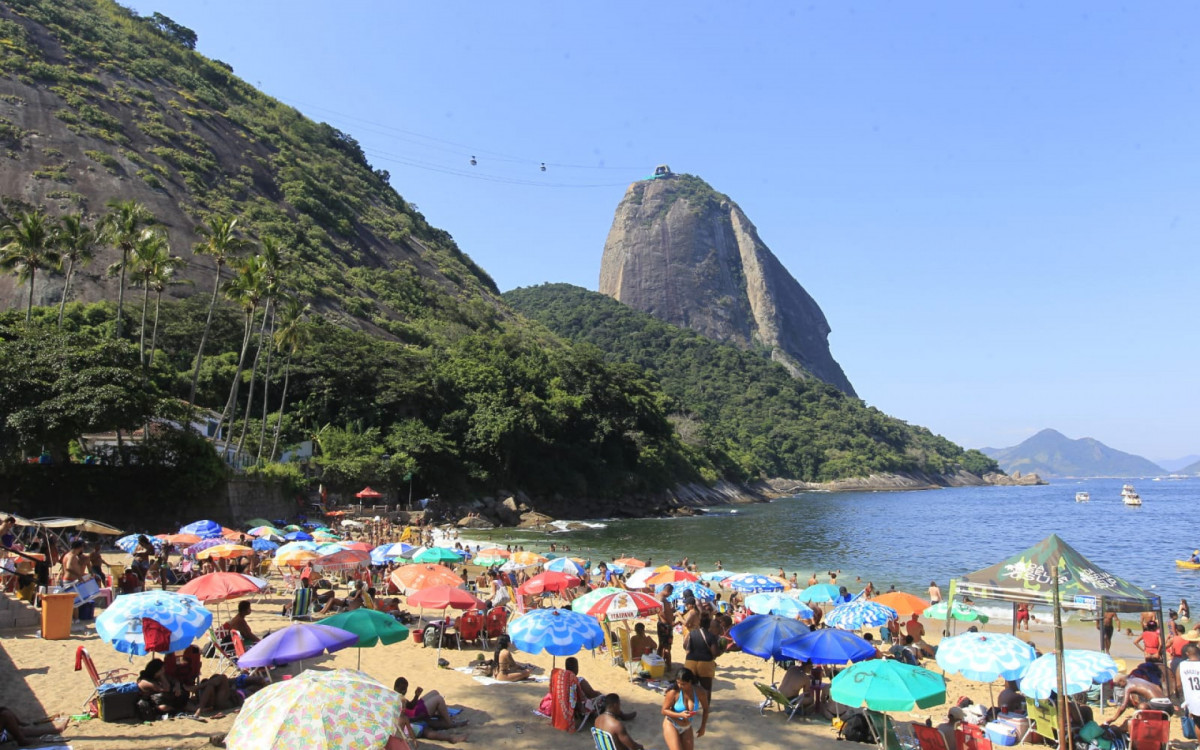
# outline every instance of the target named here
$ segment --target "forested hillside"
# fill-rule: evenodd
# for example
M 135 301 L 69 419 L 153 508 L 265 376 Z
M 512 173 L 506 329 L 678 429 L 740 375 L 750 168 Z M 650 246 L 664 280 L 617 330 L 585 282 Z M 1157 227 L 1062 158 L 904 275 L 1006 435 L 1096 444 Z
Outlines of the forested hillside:
M 683 440 L 697 449 L 727 476 L 746 478 L 765 476 L 819 481 L 884 472 L 923 471 L 942 474 L 960 466 L 978 475 L 995 469 L 995 463 L 975 450 L 967 451 L 928 430 L 893 418 L 817 380 L 795 380 L 783 366 L 770 360 L 766 352 L 745 351 L 715 342 L 689 330 L 677 328 L 597 293 L 562 283 L 508 291 L 503 297 L 513 308 L 579 345 L 595 346 L 610 361 L 637 364 L 657 381 L 674 402 L 672 418 Z

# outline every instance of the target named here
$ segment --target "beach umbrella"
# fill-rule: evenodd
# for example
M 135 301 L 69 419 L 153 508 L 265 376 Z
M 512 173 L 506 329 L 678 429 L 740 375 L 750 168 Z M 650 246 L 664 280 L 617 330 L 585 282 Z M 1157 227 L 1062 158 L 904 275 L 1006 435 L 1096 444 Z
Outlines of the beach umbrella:
M 286 551 L 281 548 L 276 553 L 274 559 L 277 566 L 303 567 L 307 563 L 322 557 L 316 551 L 305 549 L 294 549 Z
M 241 531 L 221 526 L 221 537 L 227 540 L 237 540 L 246 535 L 246 533 Z
M 246 651 L 238 660 L 238 667 L 245 669 L 283 665 L 311 658 L 325 652 L 332 653 L 357 644 L 359 636 L 346 630 L 321 624 L 296 622 L 270 634 Z
M 517 648 L 532 654 L 545 651 L 555 657 L 572 655 L 582 650 L 598 648 L 604 643 L 604 633 L 596 618 L 567 609 L 554 608 L 533 610 L 510 621 L 506 629 L 512 642 Z
M 197 555 L 198 559 L 236 558 L 253 554 L 252 548 L 240 545 L 226 543 L 209 547 L 200 551 Z
M 220 524 L 210 520 L 199 520 L 181 527 L 177 533 L 187 533 L 194 534 L 204 539 L 221 537 L 223 528 Z
M 523 595 L 536 595 L 548 592 L 556 592 L 560 593 L 581 584 L 581 579 L 576 576 L 553 571 L 549 571 L 534 575 L 516 589 L 516 593 Z
M 139 535 L 131 534 L 114 541 L 114 546 L 131 555 L 137 547 Z M 157 537 L 148 537 L 151 544 L 156 551 L 161 550 L 165 542 Z
M 946 672 L 959 673 L 967 679 L 989 683 L 998 679 L 1015 680 L 1025 673 L 1036 657 L 1034 648 L 1017 637 L 1007 634 L 973 633 L 969 632 L 940 640 L 936 656 L 937 664 Z
M 809 633 L 810 628 L 797 620 L 774 615 L 757 614 L 750 616 L 730 629 L 730 636 L 744 652 L 772 661 L 772 669 L 771 680 L 772 684 L 775 668 L 775 662 L 785 658 L 781 650 L 782 642 Z
M 946 688 L 944 676 L 923 668 L 888 659 L 873 659 L 852 665 L 838 674 L 830 683 L 830 699 L 851 707 L 865 707 L 877 711 L 909 711 L 919 708 L 927 708 L 944 704 L 946 700 Z
M 651 584 L 647 582 L 659 572 L 649 568 L 634 569 L 626 578 L 625 583 L 626 588 L 631 589 L 642 589 L 651 588 Z
M 699 576 L 688 571 L 672 569 L 664 571 L 658 571 L 648 578 L 647 583 L 651 585 L 657 585 L 667 583 L 694 582 L 699 580 Z
M 323 530 L 314 530 L 312 533 L 312 537 L 315 541 L 331 543 L 340 541 L 342 536 Z
M 231 750 L 290 750 L 295 747 L 310 750 L 382 750 L 397 729 L 402 707 L 397 694 L 364 673 L 345 669 L 327 671 L 305 671 L 290 680 L 273 683 L 248 698 L 240 710 L 225 740 L 225 746 Z
M 778 593 L 773 592 L 769 593 L 756 593 L 747 597 L 745 603 L 747 609 L 756 614 L 763 615 L 770 614 L 784 617 L 810 619 L 814 616 L 813 610 L 797 599 Z
M 316 551 L 318 547 L 316 543 L 309 541 L 298 541 L 296 542 L 288 542 L 281 545 L 277 550 L 277 554 L 286 554 L 291 552 L 303 550 L 308 551 Z
M 796 597 L 802 601 L 815 603 L 832 602 L 836 600 L 840 593 L 839 587 L 831 584 L 822 584 L 818 583 L 807 587 L 796 594 Z
M 633 591 L 622 591 L 602 597 L 586 610 L 586 614 L 608 620 L 624 620 L 641 618 L 662 609 L 662 604 L 652 596 L 644 593 Z
M 663 584 L 656 587 L 656 593 L 661 593 L 666 585 L 673 585 L 673 592 L 668 598 L 670 601 L 675 602 L 682 600 L 687 592 L 691 592 L 698 601 L 715 601 L 716 594 L 710 589 L 698 583 L 692 582 L 685 582 L 678 584 Z
M 1115 662 L 1109 655 L 1095 651 L 1069 649 L 1064 651 L 1065 693 L 1069 695 L 1089 690 L 1096 683 L 1102 683 L 1110 680 L 1118 674 L 1119 670 Z M 1051 692 L 1057 691 L 1057 654 L 1045 654 L 1032 662 L 1019 683 L 1022 694 L 1041 700 L 1048 698 Z
M 778 580 L 764 575 L 746 573 L 733 576 L 722 581 L 721 585 L 728 587 L 740 592 L 768 592 L 783 591 L 787 586 Z
M 472 560 L 474 564 L 489 567 L 503 564 L 508 560 L 509 554 L 503 550 L 492 549 L 482 550 L 476 554 Z
M 369 500 L 380 499 L 384 496 L 379 492 L 368 486 L 354 495 L 360 499 L 371 499 Z
M 904 617 L 914 614 L 921 614 L 931 605 L 928 601 L 917 596 L 905 592 L 893 591 L 873 597 L 872 601 L 894 609 L 900 617 Z
M 289 541 L 313 541 L 314 537 L 310 534 L 301 530 L 297 530 L 295 531 L 291 531 L 285 534 L 283 537 Z
M 736 574 L 732 572 L 721 570 L 723 571 L 718 571 L 703 573 L 700 577 L 702 581 L 719 582 L 731 577 Z
M 164 534 L 156 535 L 156 537 L 165 543 L 170 544 L 179 548 L 184 548 L 201 541 L 200 537 L 193 534 L 180 534 Z M 135 543 L 129 551 L 136 547 L 136 536 Z
M 359 666 L 361 668 L 361 649 L 379 644 L 389 645 L 405 640 L 409 635 L 409 629 L 400 623 L 389 614 L 365 608 L 358 608 L 322 619 L 321 624 L 345 630 L 359 636 L 357 642 Z
M 365 542 L 357 541 L 342 541 L 337 544 L 346 549 L 362 551 L 369 554 L 372 550 L 371 546 Z
M 193 596 L 202 602 L 218 602 L 233 599 L 260 591 L 265 587 L 265 581 L 234 572 L 213 572 L 192 579 L 178 589 L 179 593 Z
M 899 618 L 895 610 L 870 600 L 860 599 L 836 606 L 824 616 L 823 623 L 828 627 L 833 627 L 848 630 L 859 630 L 867 627 L 884 625 L 889 621 Z
M 259 552 L 269 552 L 277 550 L 280 546 L 278 543 L 265 538 L 257 538 L 252 543 L 252 549 Z
M 287 532 L 300 531 L 305 530 L 300 526 L 295 524 L 291 524 L 283 527 L 283 531 Z
M 548 558 L 531 551 L 519 551 L 511 554 L 510 559 L 513 562 L 519 563 L 523 565 L 539 565 L 548 561 Z
M 442 586 L 457 587 L 463 584 L 462 579 L 451 570 L 441 565 L 415 563 L 402 566 L 393 571 L 390 576 L 390 580 L 403 592 L 419 591 L 435 586 Z
M 583 577 L 587 572 L 585 568 L 573 559 L 565 557 L 561 557 L 549 561 L 544 567 L 546 571 L 563 573 L 578 577 Z
M 615 587 L 600 587 L 578 597 L 571 602 L 571 609 L 580 613 L 586 613 L 589 608 L 596 602 L 608 595 L 621 592 L 625 590 Z
M 344 548 L 339 544 L 330 542 L 317 545 L 314 550 L 320 555 L 324 556 L 334 554 L 343 550 Z
M 135 655 L 146 655 L 142 625 L 143 618 L 151 619 L 165 627 L 171 634 L 169 651 L 179 651 L 191 644 L 194 639 L 208 630 L 212 623 L 213 616 L 196 597 L 175 592 L 156 590 L 117 596 L 95 621 L 96 633 L 101 639 L 110 643 L 120 652 Z
M 417 563 L 457 563 L 461 562 L 460 556 L 450 549 L 443 547 L 429 547 L 421 549 L 413 555 L 412 560 Z
M 646 567 L 646 563 L 638 559 L 630 557 L 623 558 L 620 558 L 614 561 L 614 564 L 623 568 L 642 568 Z
M 448 608 L 466 610 L 483 607 L 483 602 L 479 599 L 465 590 L 452 585 L 436 585 L 421 589 L 408 596 L 407 601 L 408 606 L 441 610 Z
M 985 625 L 990 618 L 977 608 L 959 601 L 955 601 L 951 612 L 954 619 L 962 621 L 977 621 Z M 922 611 L 922 616 L 930 619 L 947 620 L 947 604 L 944 600 Z
M 388 547 L 386 556 L 394 558 L 411 558 L 414 553 L 421 548 L 401 542 L 398 542 L 390 545 L 383 545 Z
M 381 566 L 385 565 L 397 558 L 390 557 L 385 554 L 392 545 L 390 543 L 376 547 L 370 551 L 370 560 L 372 565 Z
M 503 572 L 513 572 L 523 570 L 533 566 L 530 564 L 520 563 L 510 560 L 500 565 L 499 570 Z
M 201 552 L 207 549 L 228 544 L 226 540 L 218 538 L 207 538 L 183 550 L 184 554 L 191 557 L 195 557 Z
M 875 647 L 862 638 L 851 632 L 834 628 L 822 628 L 798 637 L 786 640 L 781 644 L 780 651 L 784 657 L 803 662 L 810 661 L 815 664 L 844 664 L 849 661 L 860 661 L 874 657 L 876 653 Z
M 331 570 L 345 571 L 368 566 L 371 562 L 369 553 L 358 550 L 340 549 L 332 554 L 323 555 L 312 561 L 313 569 L 322 571 Z
M 251 529 L 258 527 L 273 527 L 273 522 L 264 518 L 254 518 L 244 522 L 244 525 Z

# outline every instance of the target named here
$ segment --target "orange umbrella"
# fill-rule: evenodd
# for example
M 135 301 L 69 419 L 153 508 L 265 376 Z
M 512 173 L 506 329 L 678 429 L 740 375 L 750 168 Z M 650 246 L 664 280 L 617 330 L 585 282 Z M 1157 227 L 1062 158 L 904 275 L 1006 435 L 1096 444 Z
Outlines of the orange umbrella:
M 372 549 L 370 545 L 364 542 L 356 541 L 351 542 L 347 541 L 339 541 L 338 544 L 346 549 L 363 551 L 369 554 Z
M 687 571 L 671 569 L 656 573 L 648 578 L 646 583 L 655 586 L 668 583 L 687 582 L 694 582 L 699 580 L 698 576 Z
M 531 551 L 519 551 L 512 554 L 510 559 L 514 562 L 524 565 L 535 565 L 547 562 L 548 558 Z
M 645 568 L 646 563 L 635 558 L 628 557 L 615 560 L 614 564 L 627 568 Z
M 292 549 L 274 557 L 277 566 L 303 567 L 307 562 L 318 559 L 322 556 L 314 551 L 306 549 Z
M 233 540 L 236 540 L 246 535 L 245 532 L 228 528 L 229 527 L 222 527 L 222 538 Z
M 766 576 L 770 579 L 780 583 L 783 585 L 784 592 L 793 588 L 790 582 L 785 578 L 779 576 L 771 575 Z
M 252 548 L 234 544 L 223 544 L 210 547 L 201 551 L 197 555 L 197 559 L 216 558 L 233 558 L 252 555 L 254 551 Z
M 392 572 L 390 579 L 397 587 L 406 592 L 417 591 L 436 586 L 462 586 L 463 580 L 449 568 L 436 564 L 417 563 L 401 566 Z
M 322 556 L 312 562 L 315 570 L 347 570 L 359 567 L 364 567 L 370 564 L 370 553 L 353 549 L 343 549 L 345 550 Z
M 886 593 L 876 597 L 871 601 L 892 608 L 902 617 L 915 613 L 920 615 L 931 605 L 928 601 L 917 596 L 904 592 L 897 591 Z
M 167 543 L 182 547 L 190 546 L 197 543 L 201 540 L 199 536 L 192 534 L 182 533 L 184 534 L 161 534 L 156 537 Z

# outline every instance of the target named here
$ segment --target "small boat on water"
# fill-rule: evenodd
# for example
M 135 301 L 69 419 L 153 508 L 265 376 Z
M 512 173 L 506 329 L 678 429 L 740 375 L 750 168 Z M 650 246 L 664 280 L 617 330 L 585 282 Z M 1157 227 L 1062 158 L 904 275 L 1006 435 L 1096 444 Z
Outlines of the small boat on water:
M 1075 501 L 1078 503 L 1085 503 L 1090 501 L 1090 495 L 1087 491 L 1076 492 Z
M 1122 489 L 1121 494 L 1122 502 L 1128 506 L 1142 506 L 1142 500 L 1131 484 L 1125 484 Z
M 1177 567 L 1185 569 L 1200 570 L 1200 563 L 1196 563 L 1188 561 L 1182 560 L 1175 560 Z

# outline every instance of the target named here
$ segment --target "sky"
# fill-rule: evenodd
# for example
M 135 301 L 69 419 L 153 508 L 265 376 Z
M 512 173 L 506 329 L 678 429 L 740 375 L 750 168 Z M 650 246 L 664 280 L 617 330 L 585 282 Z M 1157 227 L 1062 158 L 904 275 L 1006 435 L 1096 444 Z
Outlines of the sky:
M 1075 2 L 736 3 L 712 2 L 329 3 L 321 1 L 138 0 L 139 13 L 161 12 L 199 33 L 198 52 L 224 61 L 265 92 L 358 138 L 373 166 L 390 171 L 393 186 L 487 270 L 501 289 L 563 281 L 596 290 L 603 243 L 625 189 L 660 164 L 702 177 L 741 206 L 773 252 L 821 305 L 831 325 L 832 351 L 865 402 L 970 447 L 1014 445 L 1045 426 L 1159 460 L 1200 452 L 1197 319 L 1200 175 L 1200 7 L 1189 3 Z

